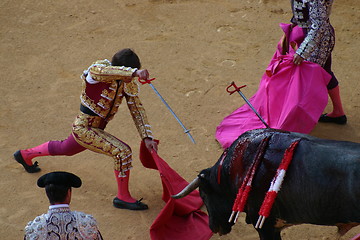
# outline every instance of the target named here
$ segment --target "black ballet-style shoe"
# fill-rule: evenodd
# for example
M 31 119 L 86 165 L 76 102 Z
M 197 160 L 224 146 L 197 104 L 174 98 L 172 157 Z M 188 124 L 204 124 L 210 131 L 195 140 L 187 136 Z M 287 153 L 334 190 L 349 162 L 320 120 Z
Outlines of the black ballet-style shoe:
M 21 154 L 20 149 L 13 154 L 15 160 L 23 166 L 25 170 L 29 173 L 35 173 L 40 171 L 42 169 L 38 167 L 38 163 L 37 161 L 31 166 L 27 165 Z
M 341 116 L 337 117 L 331 117 L 327 116 L 326 112 L 325 114 L 322 114 L 319 119 L 319 122 L 329 123 L 333 123 L 343 125 L 347 123 L 347 119 L 346 115 Z
M 141 202 L 142 199 L 135 201 L 137 202 L 131 203 L 123 201 L 116 197 L 113 199 L 113 203 L 114 207 L 122 209 L 135 210 L 147 210 L 149 206 Z

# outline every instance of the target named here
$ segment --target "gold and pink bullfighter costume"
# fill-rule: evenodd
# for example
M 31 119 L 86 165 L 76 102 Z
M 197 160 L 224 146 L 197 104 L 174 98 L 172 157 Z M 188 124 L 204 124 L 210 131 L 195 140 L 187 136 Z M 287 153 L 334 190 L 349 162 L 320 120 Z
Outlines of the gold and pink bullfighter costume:
M 132 154 L 130 147 L 126 144 L 104 130 L 108 122 L 112 120 L 124 98 L 126 101 L 131 114 L 141 138 L 153 138 L 150 125 L 148 122 L 143 106 L 138 96 L 139 90 L 138 84 L 133 80 L 129 83 L 125 83 L 121 80 L 125 78 L 132 78 L 133 73 L 137 70 L 127 67 L 112 66 L 108 60 L 99 60 L 90 66 L 82 75 L 83 83 L 81 98 L 81 112 L 75 119 L 72 130 L 72 134 L 77 143 L 84 147 L 93 151 L 113 157 L 114 161 L 114 169 L 121 172 L 122 175 L 131 168 Z M 50 143 L 49 150 L 51 155 L 51 145 Z
M 96 61 L 87 69 L 81 74 L 82 86 L 80 112 L 73 123 L 72 132 L 68 138 L 62 141 L 49 141 L 32 148 L 15 151 L 14 156 L 15 160 L 24 166 L 26 171 L 30 173 L 41 171 L 36 161 L 33 165 L 32 158 L 40 156 L 55 156 L 64 155 L 71 156 L 88 149 L 98 153 L 101 153 L 112 157 L 114 161 L 114 170 L 118 185 L 118 193 L 113 203 L 115 207 L 136 210 L 142 210 L 147 209 L 147 205 L 137 201 L 132 204 L 133 199 L 128 191 L 129 171 L 132 167 L 132 150 L 127 144 L 104 130 L 109 121 L 112 120 L 123 100 L 125 99 L 133 119 L 141 138 L 153 140 L 151 128 L 146 115 L 145 110 L 138 96 L 139 92 L 139 87 L 134 77 L 136 72 L 143 72 L 148 70 L 139 70 L 135 68 L 120 66 L 113 66 L 110 61 L 105 59 Z
M 133 74 L 137 69 L 128 67 L 118 66 L 111 66 L 111 62 L 105 59 L 94 62 L 80 77 L 83 81 L 82 86 L 80 113 L 76 118 L 73 124 L 72 133 L 66 140 L 60 141 L 51 141 L 44 143 L 44 151 L 40 152 L 30 152 L 30 158 L 48 155 L 55 156 L 62 155 L 72 156 L 86 149 L 87 149 L 110 156 L 114 159 L 114 169 L 119 171 L 122 176 L 132 167 L 132 152 L 130 147 L 122 141 L 104 130 L 109 121 L 112 120 L 124 98 L 126 101 L 131 114 L 141 138 L 153 138 L 151 128 L 149 123 L 143 106 L 138 96 L 139 91 L 139 87 L 137 83 L 134 79 L 127 83 L 123 81 L 126 78 L 132 78 Z M 20 150 L 24 158 L 27 150 Z M 46 152 L 47 147 L 48 154 Z

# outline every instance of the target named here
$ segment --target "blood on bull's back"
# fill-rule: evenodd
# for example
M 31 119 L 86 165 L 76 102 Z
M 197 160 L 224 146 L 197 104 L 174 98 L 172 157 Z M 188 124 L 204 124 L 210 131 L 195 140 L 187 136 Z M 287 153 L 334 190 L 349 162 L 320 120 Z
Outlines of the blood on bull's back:
M 259 216 L 259 211 L 272 180 L 275 175 L 286 150 L 295 141 L 299 141 L 294 151 L 291 163 L 288 167 L 284 181 L 272 207 L 270 216 L 266 218 L 263 226 L 256 229 L 261 239 L 281 239 L 280 234 L 281 229 L 285 226 L 304 223 L 323 225 L 337 225 L 342 235 L 353 226 L 360 222 L 360 209 L 357 204 L 360 199 L 360 191 L 358 187 L 360 183 L 360 144 L 351 142 L 320 139 L 308 135 L 271 129 L 258 129 L 244 133 L 226 150 L 214 166 L 201 172 L 190 188 L 185 188 L 183 193 L 199 186 L 201 196 L 208 210 L 210 222 L 210 229 L 221 234 L 229 233 L 233 224 L 228 221 L 237 192 L 257 156 L 262 155 L 253 178 L 250 192 L 244 210 L 247 215 L 247 223 L 255 225 Z M 264 139 L 268 139 L 266 146 L 259 150 Z

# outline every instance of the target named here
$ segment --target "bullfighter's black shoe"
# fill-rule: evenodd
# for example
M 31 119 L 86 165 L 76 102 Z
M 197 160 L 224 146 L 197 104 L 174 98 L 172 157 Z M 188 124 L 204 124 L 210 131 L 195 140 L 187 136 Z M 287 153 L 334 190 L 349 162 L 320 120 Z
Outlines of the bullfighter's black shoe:
M 137 202 L 131 203 L 123 201 L 116 197 L 113 199 L 113 203 L 114 207 L 122 209 L 137 210 L 147 210 L 149 206 L 141 202 L 142 199 L 135 201 Z
M 328 114 L 322 114 L 319 119 L 319 122 L 330 123 L 334 123 L 338 124 L 343 125 L 347 123 L 347 119 L 346 115 L 341 116 L 337 117 L 330 117 L 326 115 Z
M 42 169 L 38 167 L 38 163 L 37 161 L 31 166 L 27 165 L 21 154 L 20 149 L 13 154 L 15 160 L 23 166 L 25 170 L 29 173 L 35 173 L 40 171 Z

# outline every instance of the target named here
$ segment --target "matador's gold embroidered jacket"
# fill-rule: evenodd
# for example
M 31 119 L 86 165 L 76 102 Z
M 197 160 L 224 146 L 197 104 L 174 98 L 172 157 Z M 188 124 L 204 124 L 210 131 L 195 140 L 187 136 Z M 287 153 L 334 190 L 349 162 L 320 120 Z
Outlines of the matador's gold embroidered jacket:
M 124 97 L 126 98 L 127 104 L 141 138 L 143 139 L 147 137 L 153 138 L 151 128 L 146 115 L 145 110 L 138 96 L 139 90 L 138 84 L 132 79 L 130 83 L 125 83 L 123 80 L 127 78 L 132 78 L 133 73 L 138 69 L 134 68 L 119 66 L 111 66 L 110 61 L 106 60 L 99 60 L 95 62 L 86 70 L 84 72 L 81 77 L 83 80 L 81 99 L 81 103 L 102 118 L 109 122 L 117 112 L 120 105 Z

